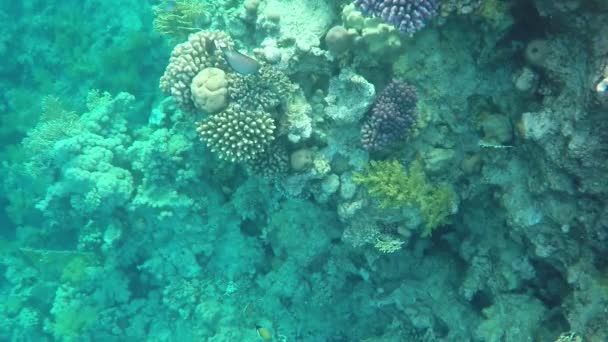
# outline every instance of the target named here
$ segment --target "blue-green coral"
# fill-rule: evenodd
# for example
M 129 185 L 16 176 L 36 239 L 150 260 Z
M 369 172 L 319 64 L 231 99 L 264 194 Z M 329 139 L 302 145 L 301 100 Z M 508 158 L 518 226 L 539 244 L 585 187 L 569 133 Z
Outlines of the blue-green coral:
M 300 86 L 283 94 L 257 77 L 245 78 L 226 70 L 233 92 L 225 97 L 248 112 L 262 111 L 274 120 L 276 139 L 246 165 L 273 182 L 256 180 L 240 165 L 217 159 L 198 138 L 194 122 L 210 120 L 209 113 L 180 111 L 173 100 L 188 100 L 189 78 L 165 99 L 153 89 L 169 55 L 163 36 L 152 31 L 153 13 L 149 0 L 66 0 L 61 2 L 11 1 L 0 7 L 0 18 L 13 25 L 0 25 L 3 94 L 0 103 L 1 166 L 0 239 L 11 243 L 1 247 L 0 340 L 31 341 L 68 340 L 100 341 L 145 340 L 206 341 L 255 341 L 257 323 L 272 330 L 275 340 L 303 341 L 456 341 L 506 339 L 556 341 L 561 331 L 569 339 L 607 341 L 605 287 L 598 257 L 606 253 L 606 165 L 604 161 L 606 96 L 596 83 L 605 77 L 606 44 L 595 38 L 608 17 L 606 1 L 519 1 L 503 16 L 486 16 L 486 7 L 508 2 L 489 0 L 475 11 L 481 1 L 449 0 L 441 2 L 460 5 L 462 18 L 442 20 L 407 39 L 376 19 L 364 18 L 346 9 L 340 23 L 339 10 L 347 1 L 220 0 L 192 1 L 207 7 L 205 28 L 227 32 L 239 50 L 275 71 L 279 70 Z M 370 208 L 386 194 L 370 198 L 352 182 L 353 170 L 361 170 L 370 157 L 358 142 L 358 121 L 375 94 L 372 90 L 361 97 L 350 89 L 358 78 L 370 89 L 380 89 L 395 76 L 407 76 L 425 101 L 420 109 L 421 123 L 407 145 L 393 151 L 403 166 L 391 173 L 411 191 L 392 194 L 396 210 Z M 519 129 L 502 126 L 515 148 L 504 150 L 480 149 L 477 142 L 493 128 L 479 123 L 480 112 L 497 113 Z M 437 190 L 450 187 L 462 197 L 458 212 L 449 217 L 450 231 L 433 239 L 418 239 L 410 234 L 418 227 L 445 222 L 456 196 Z M 333 24 L 351 40 L 341 57 L 332 57 L 322 41 Z M 366 242 L 397 242 L 402 249 L 390 255 L 347 242 L 352 229 Z M 66 104 L 59 117 L 44 115 L 36 127 L 39 100 L 50 93 Z M 290 154 L 307 149 L 311 154 L 311 169 L 288 168 Z M 84 95 L 92 88 L 137 95 L 92 95 L 85 110 Z M 543 38 L 543 59 L 525 58 L 525 45 L 531 50 Z M 343 103 L 362 111 L 336 117 L 330 107 Z M 523 314 L 515 318 L 501 314 L 513 310 Z M 425 165 L 412 170 L 417 155 Z M 207 59 L 222 62 L 218 50 Z M 173 1 L 153 1 L 164 5 L 170 11 Z

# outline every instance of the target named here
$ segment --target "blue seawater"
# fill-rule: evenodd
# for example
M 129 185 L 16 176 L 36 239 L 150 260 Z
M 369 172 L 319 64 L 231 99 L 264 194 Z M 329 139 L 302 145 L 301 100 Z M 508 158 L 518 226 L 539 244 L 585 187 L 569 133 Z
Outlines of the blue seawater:
M 608 342 L 608 40 L 604 33 L 608 15 L 608 2 L 597 0 L 63 0 L 1 0 L 0 11 L 0 341 L 353 342 L 524 342 Z

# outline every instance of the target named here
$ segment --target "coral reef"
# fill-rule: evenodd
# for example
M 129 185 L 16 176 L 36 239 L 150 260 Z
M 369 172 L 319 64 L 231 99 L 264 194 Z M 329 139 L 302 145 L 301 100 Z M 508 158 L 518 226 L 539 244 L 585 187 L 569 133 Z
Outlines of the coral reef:
M 608 232 L 608 134 L 608 39 L 602 33 L 608 20 L 606 1 L 398 0 L 212 0 L 206 1 L 68 0 L 7 2 L 0 7 L 0 18 L 12 25 L 0 25 L 0 156 L 0 340 L 5 341 L 436 341 L 608 341 L 606 263 Z

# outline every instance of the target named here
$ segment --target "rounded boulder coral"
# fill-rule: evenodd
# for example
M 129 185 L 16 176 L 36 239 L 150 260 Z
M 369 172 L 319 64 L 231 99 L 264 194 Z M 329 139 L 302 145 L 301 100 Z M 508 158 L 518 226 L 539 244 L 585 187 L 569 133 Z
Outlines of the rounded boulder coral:
M 204 69 L 197 74 L 192 81 L 191 85 L 192 99 L 195 107 L 208 113 L 216 113 L 224 109 L 228 103 L 228 83 L 226 74 L 222 69 L 211 67 Z

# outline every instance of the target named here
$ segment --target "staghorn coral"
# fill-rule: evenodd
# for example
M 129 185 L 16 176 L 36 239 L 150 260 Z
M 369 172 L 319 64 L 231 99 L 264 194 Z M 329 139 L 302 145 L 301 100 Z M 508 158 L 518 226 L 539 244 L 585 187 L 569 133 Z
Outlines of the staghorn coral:
M 361 128 L 362 144 L 367 150 L 374 151 L 382 150 L 388 147 L 404 137 L 415 122 L 415 113 L 417 100 L 417 96 L 415 88 L 403 82 L 394 79 L 382 92 L 373 106 L 371 113 Z
M 217 152 L 220 158 L 234 162 L 237 161 L 245 161 L 253 159 L 259 154 L 265 150 L 274 137 L 275 124 L 270 115 L 262 111 L 245 111 L 236 106 L 232 106 L 224 111 L 209 118 L 203 122 L 198 124 L 197 130 L 201 136 L 201 140 L 204 140 L 213 152 Z
M 425 27 L 426 23 L 436 15 L 440 1 L 433 0 L 356 0 L 354 5 L 358 8 L 367 16 L 378 17 L 393 25 L 402 32 L 412 34 Z
M 206 68 L 214 67 L 222 69 L 226 69 L 226 63 L 222 51 L 216 47 L 216 42 L 228 48 L 233 48 L 234 44 L 231 38 L 223 32 L 219 31 L 201 31 L 189 36 L 188 41 L 177 45 L 173 50 L 169 63 L 163 75 L 160 80 L 160 89 L 172 96 L 180 108 L 186 111 L 195 112 L 195 106 L 192 99 L 191 84 L 197 74 Z

